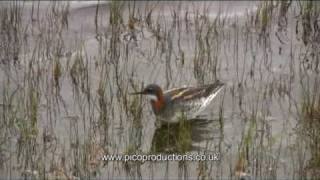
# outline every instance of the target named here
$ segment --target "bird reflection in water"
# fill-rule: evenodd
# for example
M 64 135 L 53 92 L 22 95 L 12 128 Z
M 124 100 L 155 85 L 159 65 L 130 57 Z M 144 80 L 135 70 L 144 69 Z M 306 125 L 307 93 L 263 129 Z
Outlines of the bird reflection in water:
M 156 129 L 152 140 L 151 151 L 153 153 L 184 153 L 197 150 L 200 150 L 206 147 L 201 147 L 199 144 L 206 141 L 215 139 L 217 136 L 219 139 L 221 132 L 219 128 L 219 120 L 213 120 L 197 118 L 197 119 L 186 120 L 180 119 L 179 123 L 164 123 L 161 127 Z

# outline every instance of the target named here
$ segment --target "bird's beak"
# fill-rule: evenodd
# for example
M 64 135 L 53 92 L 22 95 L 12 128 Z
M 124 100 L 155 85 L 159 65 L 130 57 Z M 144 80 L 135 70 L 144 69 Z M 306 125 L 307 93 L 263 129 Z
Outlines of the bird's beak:
M 138 92 L 130 93 L 130 95 L 138 95 L 145 94 L 143 91 L 142 92 Z

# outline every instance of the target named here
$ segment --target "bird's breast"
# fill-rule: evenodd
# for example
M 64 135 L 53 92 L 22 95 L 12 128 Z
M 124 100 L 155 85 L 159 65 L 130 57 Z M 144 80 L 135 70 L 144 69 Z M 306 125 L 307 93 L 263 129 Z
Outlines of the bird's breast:
M 154 113 L 157 115 L 160 113 L 163 107 L 163 102 L 162 102 L 158 100 L 151 100 L 151 103 Z

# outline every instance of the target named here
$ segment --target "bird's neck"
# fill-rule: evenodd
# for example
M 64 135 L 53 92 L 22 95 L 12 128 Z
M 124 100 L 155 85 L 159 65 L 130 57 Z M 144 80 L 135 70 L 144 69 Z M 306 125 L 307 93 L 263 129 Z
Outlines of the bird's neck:
M 157 114 L 160 112 L 164 105 L 165 104 L 164 99 L 162 92 L 160 94 L 159 92 L 156 96 L 156 99 L 151 100 L 152 108 L 153 106 L 153 111 Z

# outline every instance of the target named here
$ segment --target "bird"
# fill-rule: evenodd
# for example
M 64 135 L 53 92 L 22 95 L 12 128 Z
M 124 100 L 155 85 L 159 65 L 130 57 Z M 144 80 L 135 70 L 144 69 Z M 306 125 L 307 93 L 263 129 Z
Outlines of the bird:
M 214 81 L 216 82 L 210 84 L 193 87 L 185 87 L 175 88 L 163 91 L 159 85 L 155 84 L 150 84 L 145 87 L 141 92 L 135 92 L 130 94 L 135 95 L 144 95 L 149 97 L 153 112 L 155 115 L 157 120 L 161 122 L 168 123 L 175 123 L 179 122 L 179 117 L 184 116 L 188 119 L 196 118 L 199 114 L 201 112 L 208 106 L 221 90 L 225 84 L 219 80 Z

